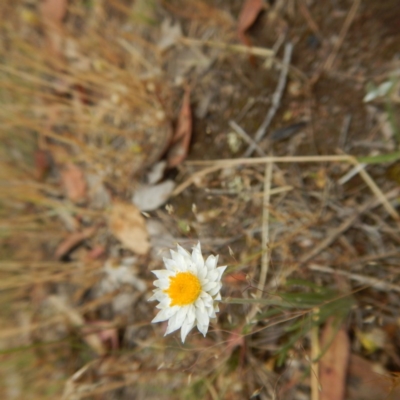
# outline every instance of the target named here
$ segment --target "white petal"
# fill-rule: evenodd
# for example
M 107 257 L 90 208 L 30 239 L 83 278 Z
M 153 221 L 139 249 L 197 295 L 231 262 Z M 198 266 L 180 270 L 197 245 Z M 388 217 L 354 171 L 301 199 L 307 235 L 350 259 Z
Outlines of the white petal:
M 219 276 L 219 274 L 217 270 L 216 269 L 214 270 L 209 270 L 207 275 L 207 279 L 210 281 L 216 281 L 220 279 Z
M 200 268 L 198 268 L 198 272 L 197 275 L 201 282 L 206 278 L 208 273 L 208 269 L 204 266 Z
M 208 312 L 204 310 L 205 311 L 203 311 L 198 308 L 196 310 L 196 319 L 197 323 L 201 325 L 205 325 L 209 323 L 209 321 Z
M 187 314 L 188 308 L 189 307 L 181 307 L 176 314 L 171 317 L 168 324 L 168 327 L 164 335 L 165 336 L 175 331 L 180 328 L 185 320 Z
M 161 279 L 154 281 L 153 285 L 161 289 L 168 289 L 170 285 L 170 283 L 169 279 Z
M 153 323 L 160 322 L 164 321 L 170 318 L 178 311 L 179 307 L 177 306 L 172 306 L 174 307 L 169 307 L 162 310 L 161 310 L 151 322 Z
M 223 272 L 224 272 L 227 267 L 228 266 L 221 266 L 216 269 L 217 270 L 219 274 L 219 279 L 217 280 L 221 280 Z
M 205 306 L 204 302 L 200 296 L 196 301 L 195 304 L 196 308 L 198 308 L 203 311 L 205 310 Z
M 179 253 L 186 258 L 190 258 L 190 254 L 189 252 L 179 245 L 177 245 L 177 247 L 178 253 Z
M 218 282 L 216 287 L 208 291 L 208 292 L 211 296 L 215 296 L 220 290 L 222 286 L 223 285 L 219 282 Z
M 209 322 L 209 316 L 207 312 L 203 312 L 199 309 L 196 310 L 197 327 L 200 332 L 205 336 L 208 330 Z
M 181 307 L 177 314 L 177 317 L 180 324 L 180 326 L 184 323 L 188 313 L 190 309 L 190 306 L 183 306 L 185 307 Z
M 191 260 L 189 260 L 186 265 L 187 265 L 187 270 L 196 276 L 198 276 L 198 269 L 195 263 Z
M 198 329 L 203 335 L 205 337 L 207 333 L 209 325 L 203 325 L 197 324 L 197 327 Z
M 149 301 L 153 301 L 158 300 L 157 297 L 157 293 L 155 293 L 147 300 Z
M 218 283 L 216 282 L 209 282 L 205 284 L 202 288 L 202 290 L 208 292 L 212 289 L 213 289 L 218 286 Z
M 180 271 L 185 272 L 187 271 L 187 262 L 186 264 L 185 259 L 182 255 L 182 254 L 176 252 L 172 250 L 171 251 L 171 255 L 176 264 L 176 269 Z
M 164 299 L 169 297 L 167 295 L 166 293 L 165 293 L 161 290 L 158 289 L 154 291 L 154 295 L 151 297 L 154 298 L 160 302 Z
M 213 298 L 209 294 L 204 292 L 204 296 L 202 291 L 202 294 L 200 296 L 202 299 L 204 303 L 205 307 L 212 307 L 213 303 Z
M 155 274 L 158 279 L 168 278 L 174 274 L 172 271 L 168 270 L 153 270 L 152 273 Z
M 175 270 L 176 272 L 176 264 L 174 260 L 170 259 L 164 257 L 163 259 L 166 269 L 174 272 Z
M 192 304 L 188 306 L 187 318 L 186 316 L 186 318 L 188 322 L 194 322 L 196 317 L 195 308 L 196 307 Z
M 221 293 L 220 295 L 219 291 L 214 299 L 216 301 L 220 301 L 221 299 Z
M 166 308 L 170 306 L 171 299 L 167 296 L 166 297 L 162 299 L 158 305 L 156 307 L 160 309 L 162 309 Z
M 206 265 L 209 270 L 215 269 L 218 261 L 218 256 L 211 255 L 207 258 L 206 263 Z
M 204 260 L 202 254 L 201 255 L 200 243 L 198 243 L 198 245 L 193 248 L 192 257 L 193 262 L 194 262 L 198 269 L 199 268 L 203 268 L 204 266 Z
M 176 321 L 175 315 L 169 319 L 168 326 L 166 332 L 164 333 L 164 337 L 165 336 L 175 331 L 181 327 Z
M 204 291 L 203 290 L 200 294 L 200 296 L 203 300 L 205 303 L 206 305 L 208 302 L 212 302 L 213 300 L 212 296 L 208 293 Z
M 184 321 L 186 322 L 182 325 L 181 332 L 181 337 L 182 343 L 184 343 L 187 336 L 190 331 L 194 326 L 194 321 L 192 322 L 188 322 Z

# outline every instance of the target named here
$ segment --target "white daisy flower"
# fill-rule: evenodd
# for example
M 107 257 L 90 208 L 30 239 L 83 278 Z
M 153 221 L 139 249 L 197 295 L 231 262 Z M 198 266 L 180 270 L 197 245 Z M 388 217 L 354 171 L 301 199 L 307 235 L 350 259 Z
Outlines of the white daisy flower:
M 183 343 L 188 333 L 196 324 L 199 331 L 205 336 L 208 330 L 210 318 L 214 318 L 219 310 L 218 303 L 221 299 L 220 290 L 222 285 L 221 278 L 226 266 L 217 267 L 218 256 L 210 255 L 205 262 L 201 250 L 199 242 L 191 254 L 178 245 L 176 251 L 171 250 L 172 259 L 164 258 L 166 270 L 158 270 L 152 271 L 158 279 L 153 283 L 157 287 L 149 301 L 155 300 L 159 301 L 157 308 L 161 310 L 152 321 L 154 323 L 169 320 L 165 336 L 181 328 L 181 338 Z

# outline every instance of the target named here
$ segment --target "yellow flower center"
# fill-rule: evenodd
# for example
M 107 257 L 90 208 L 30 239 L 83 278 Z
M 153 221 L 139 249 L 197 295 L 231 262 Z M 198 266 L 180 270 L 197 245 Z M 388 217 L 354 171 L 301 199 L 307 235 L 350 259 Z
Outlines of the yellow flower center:
M 201 285 L 199 280 L 196 276 L 189 272 L 178 272 L 174 277 L 170 277 L 170 285 L 168 289 L 164 290 L 165 293 L 167 293 L 171 300 L 171 306 L 177 305 L 182 306 L 188 305 L 194 303 L 197 299 L 201 292 Z

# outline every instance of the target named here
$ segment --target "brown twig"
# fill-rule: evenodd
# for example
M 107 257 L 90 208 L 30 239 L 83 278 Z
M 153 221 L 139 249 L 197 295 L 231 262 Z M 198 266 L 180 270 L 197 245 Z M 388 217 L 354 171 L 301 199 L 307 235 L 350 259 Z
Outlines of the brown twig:
M 254 141 L 257 143 L 263 138 L 275 115 L 279 107 L 280 103 L 286 84 L 287 78 L 293 47 L 292 43 L 287 43 L 285 47 L 284 55 L 283 59 L 283 63 L 280 75 L 276 89 L 272 97 L 272 105 L 267 115 L 255 134 Z M 252 154 L 255 149 L 255 145 L 250 145 L 246 151 L 243 156 L 248 157 Z
M 261 156 L 265 156 L 267 155 L 253 139 L 249 136 L 245 130 L 234 121 L 230 119 L 229 124 L 229 125 L 242 139 L 246 141 L 248 145 L 254 146 L 254 150 Z
M 338 40 L 335 43 L 331 52 L 325 62 L 321 66 L 314 74 L 310 81 L 310 85 L 313 86 L 319 79 L 324 71 L 328 72 L 332 69 L 334 62 L 347 34 L 350 27 L 354 19 L 360 5 L 361 0 L 354 0 L 353 4 L 349 12 L 341 29 Z
M 390 291 L 394 291 L 400 293 L 400 286 L 393 284 L 387 282 L 379 279 L 365 276 L 358 274 L 352 273 L 345 271 L 335 269 L 327 266 L 323 266 L 315 264 L 308 265 L 309 270 L 315 271 L 332 274 L 335 274 L 347 277 L 352 280 L 356 281 L 364 285 L 370 286 L 378 290 L 382 290 L 386 292 Z
M 261 265 L 261 269 L 259 277 L 259 281 L 257 287 L 256 297 L 261 298 L 264 290 L 266 279 L 268 273 L 269 265 L 269 257 L 270 255 L 268 250 L 269 238 L 269 212 L 271 192 L 272 171 L 273 165 L 272 163 L 268 163 L 265 168 L 264 179 L 264 194 L 263 203 L 262 226 L 262 248 Z M 256 314 L 258 310 L 258 305 L 254 304 L 247 317 L 250 322 Z
M 303 16 L 307 23 L 307 24 L 316 37 L 322 42 L 323 40 L 320 30 L 318 26 L 312 17 L 307 5 L 304 0 L 300 0 L 302 1 L 299 1 L 299 8 L 300 12 Z
M 233 44 L 226 43 L 207 40 L 201 40 L 190 38 L 180 38 L 180 41 L 184 44 L 192 46 L 193 45 L 202 46 L 206 46 L 220 49 L 237 53 L 242 53 L 242 54 L 258 56 L 265 57 L 274 57 L 274 51 L 270 49 L 258 47 Z
M 359 7 L 361 3 L 361 0 L 354 0 L 353 4 L 348 14 L 340 32 L 338 40 L 335 43 L 333 49 L 325 63 L 324 68 L 325 71 L 329 72 L 333 66 L 333 64 L 342 45 L 350 27 L 354 19 Z

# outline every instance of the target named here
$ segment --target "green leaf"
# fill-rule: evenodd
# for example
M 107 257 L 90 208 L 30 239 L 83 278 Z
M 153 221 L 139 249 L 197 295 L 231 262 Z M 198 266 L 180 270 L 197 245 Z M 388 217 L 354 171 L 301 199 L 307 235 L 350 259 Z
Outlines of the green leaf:
M 374 164 L 387 163 L 396 161 L 400 159 L 400 151 L 382 155 L 373 156 L 357 157 L 357 160 L 361 163 L 370 164 Z
M 306 287 L 317 290 L 320 290 L 321 288 L 320 286 L 312 282 L 300 279 L 289 279 L 286 281 L 286 285 L 289 286 L 301 286 Z

